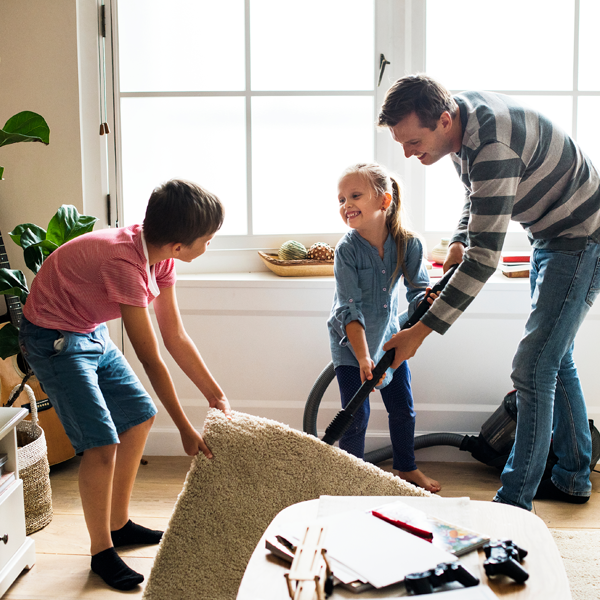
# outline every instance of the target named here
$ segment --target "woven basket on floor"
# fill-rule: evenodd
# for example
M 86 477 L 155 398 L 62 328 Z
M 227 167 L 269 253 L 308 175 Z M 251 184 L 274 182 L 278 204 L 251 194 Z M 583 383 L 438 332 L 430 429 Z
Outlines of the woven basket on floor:
M 46 526 L 52 520 L 53 514 L 46 441 L 44 432 L 38 423 L 37 408 L 37 402 L 33 390 L 26 384 L 25 389 L 30 402 L 30 408 L 31 420 L 23 420 L 17 426 L 17 440 L 18 444 L 17 457 L 19 476 L 23 481 L 26 527 L 26 534 L 28 535 Z M 10 401 L 20 386 L 16 386 L 11 393 Z

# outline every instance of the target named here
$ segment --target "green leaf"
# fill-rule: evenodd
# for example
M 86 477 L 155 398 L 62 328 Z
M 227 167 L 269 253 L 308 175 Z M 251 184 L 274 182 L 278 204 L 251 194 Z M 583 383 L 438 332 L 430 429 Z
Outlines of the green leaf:
M 20 352 L 20 348 L 18 338 L 18 329 L 11 323 L 6 323 L 0 330 L 0 359 L 6 359 L 12 357 Z
M 3 177 L 4 167 L 1 167 L 0 165 L 0 180 L 3 180 Z
M 17 226 L 14 230 L 9 233 L 9 235 L 16 244 L 22 247 L 21 237 L 26 230 L 30 230 L 30 236 L 37 238 L 37 243 L 46 239 L 46 230 L 34 224 L 30 223 L 26 223 Z
M 71 205 L 63 205 L 53 217 L 48 225 L 48 230 L 45 238 L 59 246 L 81 235 L 92 231 L 95 224 L 98 219 L 92 216 L 80 215 L 75 207 Z
M 0 132 L 0 146 L 22 142 L 40 142 L 48 145 L 50 132 L 49 128 L 44 118 L 38 114 L 30 111 L 23 111 L 10 118 Z
M 23 271 L 3 268 L 0 268 L 0 294 L 17 296 L 23 305 L 25 304 L 29 291 Z
M 46 257 L 42 248 L 38 246 L 30 246 L 24 250 L 24 256 L 25 262 L 28 268 L 32 271 L 34 275 L 37 275 Z
M 58 246 L 49 240 L 44 239 L 40 240 L 36 232 L 28 228 L 23 231 L 20 237 L 20 244 L 23 249 L 24 258 L 27 266 L 34 274 L 37 274 L 44 261 Z

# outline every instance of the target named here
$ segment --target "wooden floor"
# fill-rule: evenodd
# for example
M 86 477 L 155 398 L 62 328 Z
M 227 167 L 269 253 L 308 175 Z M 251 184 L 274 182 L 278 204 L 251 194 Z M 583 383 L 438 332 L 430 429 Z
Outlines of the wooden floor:
M 77 478 L 79 459 L 75 458 L 51 469 L 51 482 L 53 493 L 54 518 L 48 526 L 32 536 L 36 544 L 37 561 L 31 572 L 24 571 L 4 596 L 5 600 L 38 600 L 47 599 L 76 600 L 123 598 L 141 598 L 144 586 L 130 592 L 118 592 L 106 587 L 99 577 L 90 571 L 89 542 L 78 493 Z M 131 516 L 135 521 L 154 529 L 165 529 L 192 459 L 185 457 L 146 457 L 148 464 L 140 467 L 131 504 Z M 440 496 L 451 497 L 467 496 L 475 500 L 491 501 L 499 485 L 499 472 L 476 462 L 464 463 L 419 463 L 420 468 L 428 475 L 438 480 L 444 486 Z M 591 501 L 581 506 L 545 501 L 535 501 L 534 512 L 552 528 L 577 529 L 600 529 L 600 474 L 592 473 L 593 490 Z M 119 552 L 130 566 L 147 577 L 151 570 L 157 547 L 125 548 Z M 380 467 L 390 470 L 390 463 L 383 463 Z

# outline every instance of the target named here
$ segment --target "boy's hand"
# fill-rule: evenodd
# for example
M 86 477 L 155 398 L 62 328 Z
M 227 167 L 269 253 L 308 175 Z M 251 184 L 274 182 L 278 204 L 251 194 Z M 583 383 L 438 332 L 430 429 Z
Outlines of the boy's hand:
M 193 428 L 180 433 L 184 450 L 188 456 L 196 456 L 200 451 L 209 459 L 213 459 L 213 454 L 205 443 L 201 435 Z
M 215 399 L 209 402 L 210 408 L 215 408 L 222 411 L 229 420 L 233 419 L 232 418 L 232 414 L 230 406 L 228 401 L 226 397 Z

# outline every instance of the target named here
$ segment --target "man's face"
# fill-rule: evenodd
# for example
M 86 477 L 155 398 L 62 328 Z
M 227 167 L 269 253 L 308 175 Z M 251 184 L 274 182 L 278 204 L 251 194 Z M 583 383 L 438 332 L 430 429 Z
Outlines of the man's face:
M 434 131 L 422 126 L 419 117 L 413 112 L 402 120 L 395 126 L 390 128 L 391 135 L 394 140 L 402 145 L 406 159 L 415 156 L 424 166 L 433 164 L 451 152 L 453 144 L 451 139 L 452 119 L 447 112 L 443 113 L 438 121 Z

